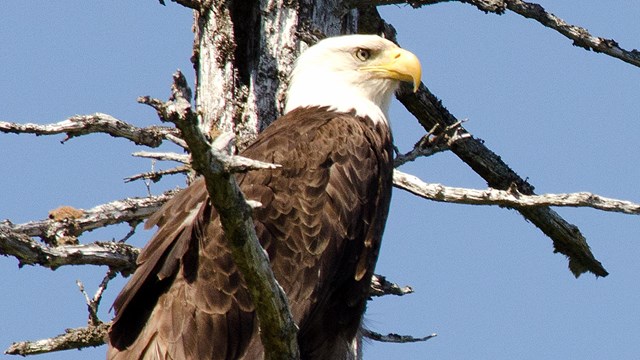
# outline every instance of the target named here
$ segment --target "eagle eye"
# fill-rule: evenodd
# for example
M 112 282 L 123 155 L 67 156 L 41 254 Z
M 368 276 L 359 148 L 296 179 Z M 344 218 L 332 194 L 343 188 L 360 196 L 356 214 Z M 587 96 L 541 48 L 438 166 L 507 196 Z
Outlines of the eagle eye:
M 355 52 L 355 57 L 360 60 L 362 61 L 366 61 L 370 58 L 371 54 L 370 50 L 362 48 L 358 48 Z

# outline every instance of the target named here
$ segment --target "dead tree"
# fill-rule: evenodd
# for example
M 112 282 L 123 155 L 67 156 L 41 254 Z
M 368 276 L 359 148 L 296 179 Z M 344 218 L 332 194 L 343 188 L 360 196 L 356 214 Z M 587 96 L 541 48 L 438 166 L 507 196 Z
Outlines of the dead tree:
M 188 155 L 144 152 L 136 155 L 154 159 L 178 161 L 181 165 L 170 170 L 152 171 L 132 176 L 129 181 L 144 179 L 158 181 L 164 176 L 197 170 L 218 188 L 226 188 L 225 196 L 211 196 L 217 204 L 250 212 L 251 204 L 233 196 L 238 190 L 226 174 L 274 165 L 250 161 L 233 155 L 252 141 L 255 136 L 282 113 L 289 74 L 297 55 L 307 47 L 324 37 L 352 33 L 375 33 L 396 41 L 395 28 L 380 17 L 376 9 L 377 5 L 406 4 L 416 7 L 454 0 L 416 1 L 354 0 L 300 1 L 229 1 L 173 0 L 194 12 L 194 38 L 192 58 L 195 74 L 194 95 L 181 72 L 174 74 L 171 95 L 168 101 L 146 96 L 138 99 L 140 103 L 154 107 L 161 120 L 175 124 L 140 128 L 106 114 L 76 116 L 57 123 L 47 125 L 0 122 L 0 131 L 6 133 L 29 133 L 41 135 L 66 134 L 68 139 L 92 133 L 103 133 L 127 139 L 138 145 L 154 148 L 165 142 L 171 142 L 185 149 Z M 554 250 L 567 256 L 570 270 L 576 276 L 589 271 L 597 276 L 607 276 L 607 271 L 591 252 L 585 238 L 577 228 L 552 210 L 552 206 L 584 206 L 630 214 L 640 214 L 640 205 L 587 193 L 535 195 L 532 184 L 521 177 L 480 141 L 467 131 L 459 120 L 445 108 L 440 100 L 423 83 L 416 95 L 403 86 L 396 95 L 424 128 L 425 133 L 410 152 L 397 155 L 396 166 L 442 151 L 451 151 L 486 181 L 490 188 L 486 190 L 461 189 L 426 183 L 410 175 L 397 171 L 394 178 L 395 186 L 430 200 L 470 204 L 497 205 L 515 209 L 553 241 Z M 20 224 L 5 221 L 0 224 L 0 253 L 17 258 L 20 265 L 39 265 L 53 269 L 68 265 L 107 265 L 109 270 L 93 297 L 85 293 L 90 316 L 88 327 L 70 330 L 59 336 L 35 342 L 22 342 L 12 345 L 7 353 L 24 355 L 101 345 L 108 325 L 97 317 L 97 307 L 110 279 L 120 274 L 127 275 L 134 270 L 138 249 L 123 242 L 82 243 L 79 239 L 85 232 L 115 224 L 128 223 L 133 228 L 160 207 L 174 192 L 144 198 L 126 198 L 84 210 L 65 207 L 53 210 L 48 219 Z M 640 53 L 623 49 L 613 40 L 596 37 L 579 27 L 567 24 L 538 5 L 518 0 L 459 0 L 483 11 L 501 14 L 508 11 L 533 19 L 571 39 L 575 45 L 611 56 L 640 67 Z M 263 257 L 250 224 L 245 222 L 243 232 L 254 246 L 250 251 L 238 253 L 238 259 L 248 264 L 245 277 L 255 277 L 264 295 L 276 300 L 282 297 Z M 268 316 L 278 321 L 262 325 L 280 329 L 292 326 L 286 307 L 277 306 L 259 310 L 258 317 Z M 412 292 L 410 287 L 401 288 L 378 275 L 372 285 L 372 296 L 388 294 L 402 295 Z M 375 340 L 403 342 L 429 339 L 377 334 L 365 330 L 364 335 Z M 295 337 L 282 340 L 295 348 Z

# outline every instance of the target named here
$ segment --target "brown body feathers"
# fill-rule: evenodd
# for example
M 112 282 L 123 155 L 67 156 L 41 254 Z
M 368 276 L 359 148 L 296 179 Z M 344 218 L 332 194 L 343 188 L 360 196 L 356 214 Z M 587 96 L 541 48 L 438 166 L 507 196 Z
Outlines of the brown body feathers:
M 386 123 L 376 123 L 353 114 L 332 111 L 325 107 L 296 108 L 269 126 L 242 155 L 254 159 L 283 165 L 280 169 L 254 171 L 236 176 L 247 199 L 259 201 L 263 206 L 254 210 L 255 227 L 262 245 L 268 253 L 275 276 L 288 296 L 294 317 L 299 327 L 299 342 L 302 359 L 342 359 L 359 328 L 389 206 L 392 182 L 392 149 L 391 136 Z M 204 183 L 201 179 L 177 195 L 149 220 L 148 225 L 156 225 L 160 228 L 138 258 L 139 267 L 115 302 L 116 317 L 110 332 L 108 359 L 217 359 L 262 359 L 262 352 L 253 305 L 242 277 L 232 260 L 216 213 L 210 203 Z

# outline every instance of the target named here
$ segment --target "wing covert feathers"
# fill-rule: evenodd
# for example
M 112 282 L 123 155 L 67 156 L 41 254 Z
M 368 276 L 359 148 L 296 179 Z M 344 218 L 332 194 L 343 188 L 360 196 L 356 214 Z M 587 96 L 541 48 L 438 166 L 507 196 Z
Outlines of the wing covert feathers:
M 245 196 L 263 204 L 253 212 L 257 234 L 266 251 L 277 279 L 289 297 L 293 315 L 300 329 L 299 337 L 302 359 L 338 359 L 355 335 L 363 313 L 390 201 L 392 162 L 391 137 L 387 127 L 350 114 L 330 111 L 326 108 L 303 108 L 292 111 L 269 126 L 242 155 L 254 159 L 280 164 L 283 168 L 250 172 L 236 177 Z M 158 226 L 158 230 L 137 259 L 139 267 L 114 303 L 116 315 L 110 334 L 109 359 L 207 359 L 224 360 L 261 358 L 262 352 L 254 309 L 246 286 L 227 249 L 217 214 L 210 204 L 204 181 L 200 179 L 178 194 L 148 220 L 146 227 Z

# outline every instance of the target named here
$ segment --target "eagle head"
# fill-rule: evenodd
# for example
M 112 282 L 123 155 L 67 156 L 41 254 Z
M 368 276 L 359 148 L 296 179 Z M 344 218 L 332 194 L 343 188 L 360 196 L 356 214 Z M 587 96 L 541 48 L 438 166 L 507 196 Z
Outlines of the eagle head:
M 399 47 L 392 42 L 376 35 L 347 35 L 324 39 L 304 51 L 298 59 L 292 72 L 287 98 L 285 113 L 298 107 L 327 106 L 334 110 L 345 112 L 355 111 L 356 115 L 369 117 L 375 122 L 387 122 L 387 114 L 391 97 L 399 85 L 400 81 L 412 82 L 416 92 L 421 80 L 421 66 L 417 57 L 412 53 Z

